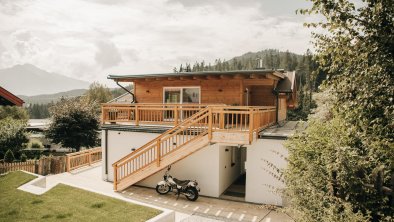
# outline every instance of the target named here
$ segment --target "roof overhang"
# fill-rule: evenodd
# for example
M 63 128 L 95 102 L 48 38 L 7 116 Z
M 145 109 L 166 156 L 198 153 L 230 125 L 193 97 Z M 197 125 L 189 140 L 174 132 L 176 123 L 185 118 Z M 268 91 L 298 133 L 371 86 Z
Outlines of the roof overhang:
M 11 104 L 18 106 L 22 106 L 24 102 L 23 100 L 13 94 L 2 87 L 0 87 L 0 97 L 6 100 L 7 101 Z
M 150 74 L 123 75 L 108 75 L 107 79 L 111 79 L 117 82 L 133 82 L 137 80 L 151 79 L 174 78 L 199 78 L 204 77 L 202 78 L 208 77 L 207 78 L 211 77 L 224 78 L 234 76 L 240 76 L 249 77 L 259 75 L 257 76 L 262 76 L 268 78 L 283 79 L 287 76 L 282 71 L 274 70 L 236 70 L 232 71 L 213 71 L 191 72 L 164 73 Z

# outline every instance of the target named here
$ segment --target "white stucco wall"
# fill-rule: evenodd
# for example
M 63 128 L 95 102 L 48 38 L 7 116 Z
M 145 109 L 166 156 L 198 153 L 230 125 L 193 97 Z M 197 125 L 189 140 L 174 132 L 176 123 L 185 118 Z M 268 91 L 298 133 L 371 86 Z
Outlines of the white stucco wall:
M 217 197 L 221 194 L 219 187 L 219 164 L 220 146 L 216 144 L 206 146 L 206 147 L 172 165 L 170 173 L 175 178 L 184 180 L 187 179 L 197 180 L 201 189 L 201 195 Z M 103 180 L 113 181 L 113 171 L 112 164 L 124 156 L 130 153 L 132 148 L 138 148 L 158 136 L 160 134 L 134 132 L 118 131 L 108 130 L 108 175 L 105 174 L 105 167 L 103 167 Z M 162 170 L 136 184 L 138 185 L 150 187 L 155 187 L 158 182 L 163 179 L 163 177 L 165 170 Z M 103 148 L 103 156 L 105 159 L 105 132 L 103 132 L 102 146 Z
M 200 194 L 206 196 L 219 197 L 220 193 L 219 186 L 219 162 L 218 164 L 220 146 L 216 145 L 209 145 L 193 154 L 180 161 L 173 164 L 170 173 L 174 177 L 183 180 L 189 179 L 197 181 L 201 190 Z M 165 170 L 163 170 L 141 181 L 137 185 L 152 187 L 156 187 L 157 182 L 162 181 Z
M 219 158 L 219 173 L 220 177 L 219 184 L 219 192 L 220 194 L 224 192 L 240 175 L 241 173 L 241 149 L 237 147 L 225 146 L 220 146 L 219 153 L 220 151 Z M 234 158 L 232 162 L 232 155 L 234 155 Z M 231 165 L 234 160 L 234 164 L 233 166 Z M 225 150 L 227 149 L 228 151 Z
M 284 184 L 272 175 L 272 172 L 275 176 L 275 170 L 268 166 L 268 162 L 273 164 L 277 167 L 283 169 L 287 164 L 286 160 L 283 158 L 288 156 L 288 153 L 285 147 L 283 146 L 284 140 L 274 139 L 260 139 L 247 148 L 246 176 L 246 192 L 245 201 L 250 202 L 269 204 L 283 206 L 283 201 L 280 192 L 280 190 L 284 188 Z M 285 157 L 281 157 L 282 154 Z
M 122 131 L 118 131 L 108 130 L 108 165 L 107 163 L 108 169 L 108 175 L 105 174 L 105 167 L 103 167 L 103 178 L 104 180 L 113 181 L 113 169 L 112 164 L 126 155 L 130 153 L 132 148 L 136 149 L 142 146 L 151 140 L 155 138 L 161 134 L 152 133 L 130 132 Z M 103 166 L 105 165 L 105 132 L 103 129 L 102 136 L 103 158 Z
M 250 202 L 280 205 L 284 205 L 278 189 L 284 188 L 284 184 L 276 179 L 269 173 L 274 171 L 268 165 L 266 161 L 270 162 L 281 168 L 285 167 L 287 163 L 281 155 L 287 156 L 287 150 L 283 147 L 284 140 L 266 139 L 259 139 L 246 148 L 235 148 L 235 165 L 231 167 L 231 147 L 217 144 L 209 145 L 184 159 L 172 165 L 171 175 L 179 179 L 190 179 L 197 180 L 201 189 L 201 195 L 215 197 L 219 197 L 238 177 L 244 169 L 244 165 L 246 169 L 246 192 L 245 201 Z M 105 167 L 103 167 L 103 179 L 113 181 L 113 171 L 112 164 L 124 156 L 130 153 L 132 148 L 138 148 L 158 136 L 160 134 L 108 130 L 108 175 L 105 174 Z M 163 170 L 141 181 L 136 184 L 141 186 L 154 187 L 161 180 L 165 170 Z M 103 130 L 102 137 L 103 156 L 105 159 L 105 133 Z M 246 159 L 245 152 L 241 152 L 242 149 L 246 150 Z M 224 150 L 228 148 L 228 153 Z M 244 159 L 248 160 L 244 163 Z M 104 158 L 103 163 L 106 163 Z

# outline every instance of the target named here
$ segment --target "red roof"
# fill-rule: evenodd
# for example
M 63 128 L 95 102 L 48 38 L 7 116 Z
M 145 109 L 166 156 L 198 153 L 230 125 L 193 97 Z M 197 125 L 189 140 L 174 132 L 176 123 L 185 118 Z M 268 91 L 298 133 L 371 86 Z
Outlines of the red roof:
M 0 105 L 11 105 L 22 106 L 24 102 L 23 100 L 11 93 L 2 87 L 0 85 Z

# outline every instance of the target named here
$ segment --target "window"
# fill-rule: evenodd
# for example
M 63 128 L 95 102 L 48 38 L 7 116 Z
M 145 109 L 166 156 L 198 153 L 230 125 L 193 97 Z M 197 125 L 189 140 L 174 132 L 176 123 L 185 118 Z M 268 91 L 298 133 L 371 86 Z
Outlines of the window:
M 166 103 L 178 103 L 182 104 L 189 103 L 200 103 L 200 87 L 164 87 L 164 95 L 163 102 Z

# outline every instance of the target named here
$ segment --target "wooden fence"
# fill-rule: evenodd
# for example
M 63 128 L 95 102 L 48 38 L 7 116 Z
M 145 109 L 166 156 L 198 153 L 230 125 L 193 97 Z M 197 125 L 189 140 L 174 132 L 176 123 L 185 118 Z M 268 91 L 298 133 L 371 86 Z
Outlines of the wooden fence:
M 42 175 L 55 174 L 66 172 L 101 161 L 102 157 L 102 151 L 100 147 L 68 154 L 65 156 L 56 156 L 42 157 L 36 160 L 28 160 L 25 162 L 0 163 L 0 175 L 8 172 L 22 170 Z
M 25 162 L 4 163 L 0 163 L 0 174 L 6 173 L 8 172 L 22 170 L 42 175 L 55 174 L 61 173 L 65 172 L 66 168 L 66 157 L 64 156 L 59 156 L 57 157 L 41 157 L 40 159 L 36 160 L 28 160 Z
M 101 147 L 96 147 L 98 148 L 94 148 L 81 151 L 69 154 L 66 155 L 67 159 L 67 166 L 66 168 L 67 172 L 71 172 L 70 171 L 81 167 L 90 165 L 97 162 L 101 161 L 102 157 L 102 151 Z

